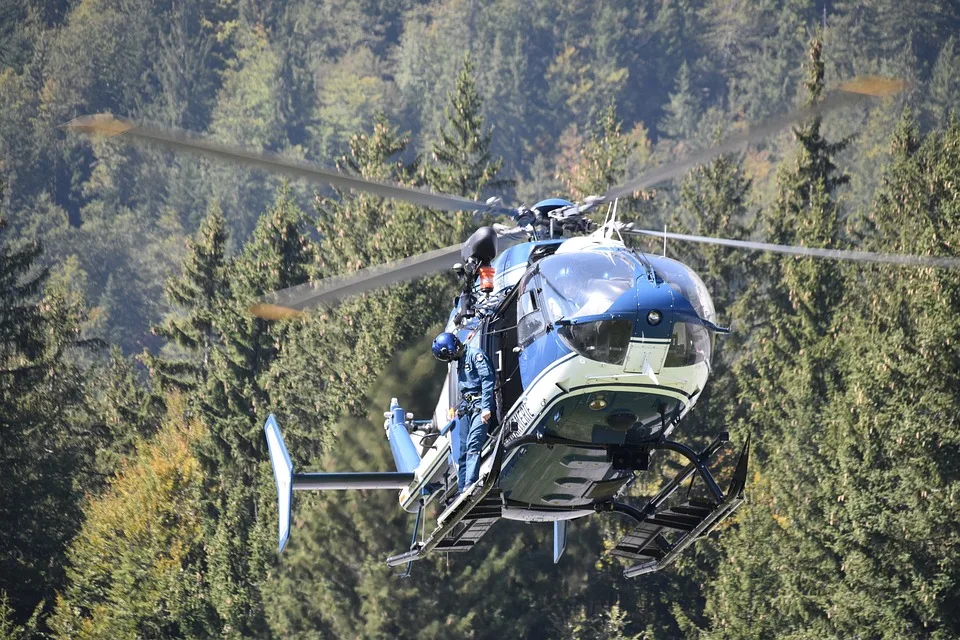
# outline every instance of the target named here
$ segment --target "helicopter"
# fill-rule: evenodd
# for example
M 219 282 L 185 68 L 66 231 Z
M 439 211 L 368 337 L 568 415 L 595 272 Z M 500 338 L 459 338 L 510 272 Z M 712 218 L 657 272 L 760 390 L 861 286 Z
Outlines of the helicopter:
M 805 256 L 951 268 L 960 267 L 960 259 L 810 248 L 645 230 L 620 219 L 618 200 L 681 175 L 691 168 L 809 118 L 903 90 L 904 82 L 869 76 L 845 82 L 818 103 L 768 121 L 712 147 L 579 202 L 550 197 L 529 207 L 508 207 L 499 197 L 483 201 L 373 181 L 270 153 L 250 151 L 180 131 L 136 123 L 106 113 L 80 117 L 62 126 L 71 131 L 130 139 L 441 210 L 507 217 L 512 223 L 479 227 L 465 242 L 412 257 L 267 294 L 249 308 L 255 316 L 279 321 L 377 289 L 454 267 L 460 287 L 444 329 L 488 355 L 495 371 L 495 409 L 476 482 L 457 493 L 456 469 L 460 443 L 457 410 L 460 401 L 455 363 L 450 365 L 432 417 L 416 418 L 394 397 L 384 414 L 384 430 L 397 468 L 393 471 L 322 473 L 296 471 L 273 413 L 263 425 L 278 495 L 278 552 L 282 553 L 290 537 L 293 491 L 396 489 L 400 508 L 416 516 L 409 548 L 386 559 L 388 566 L 406 566 L 431 554 L 469 552 L 500 519 L 553 524 L 553 561 L 558 563 L 567 545 L 569 522 L 601 513 L 618 513 L 633 520 L 633 525 L 609 552 L 632 563 L 623 570 L 628 579 L 665 568 L 696 540 L 706 536 L 744 502 L 750 451 L 749 435 L 742 446 L 731 477 L 724 488 L 710 470 L 711 461 L 730 438 L 724 431 L 698 451 L 670 437 L 704 392 L 710 375 L 716 337 L 730 332 L 719 323 L 708 289 L 694 271 L 678 261 L 630 247 L 623 236 L 645 236 Z M 627 502 L 626 492 L 656 451 L 670 451 L 687 463 L 660 491 L 639 506 Z M 687 481 L 703 484 L 698 498 L 672 499 Z M 427 532 L 427 506 L 438 503 L 434 527 Z M 601 223 L 586 215 L 607 208 Z

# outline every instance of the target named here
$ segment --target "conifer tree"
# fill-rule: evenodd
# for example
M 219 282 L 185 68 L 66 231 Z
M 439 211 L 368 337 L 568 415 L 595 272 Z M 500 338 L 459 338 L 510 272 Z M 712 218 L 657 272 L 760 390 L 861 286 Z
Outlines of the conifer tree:
M 331 276 L 414 254 L 419 251 L 426 234 L 412 234 L 402 228 L 410 226 L 410 215 L 420 217 L 427 226 L 443 215 L 365 194 L 341 194 L 340 198 L 317 198 L 318 226 L 322 249 L 319 253 L 319 261 L 323 276 Z M 349 153 L 338 161 L 338 168 L 369 179 L 390 181 L 400 184 L 415 186 L 419 184 L 416 162 L 408 163 L 396 158 L 407 148 L 409 140 L 381 115 L 376 120 L 370 134 L 359 133 L 352 136 L 349 143 Z
M 953 459 L 960 442 L 960 396 L 956 393 L 960 378 L 955 346 L 960 338 L 956 309 L 960 303 L 960 279 L 955 271 L 908 267 L 894 269 L 864 266 L 847 274 L 850 283 L 837 320 L 845 356 L 838 364 L 846 383 L 833 408 L 834 435 L 825 451 L 835 466 L 834 497 L 829 503 L 827 543 L 841 559 L 843 570 L 829 587 L 830 625 L 838 637 L 857 633 L 879 637 L 955 637 L 960 628 L 952 603 L 960 596 L 957 565 L 960 534 L 956 527 L 955 498 L 960 487 L 960 473 Z M 957 197 L 960 126 L 955 120 L 946 131 L 922 138 L 909 110 L 894 135 L 884 184 L 873 207 L 865 243 L 868 249 L 926 255 L 956 255 L 960 214 Z
M 617 116 L 615 105 L 611 103 L 603 111 L 595 126 L 593 136 L 586 144 L 576 164 L 569 175 L 563 176 L 571 197 L 578 199 L 600 194 L 619 182 L 623 177 L 627 160 L 637 147 L 637 141 L 622 131 L 622 123 Z
M 36 260 L 41 251 L 38 243 L 12 250 L 5 241 L 0 247 L 0 304 L 4 312 L 0 315 L 0 355 L 3 359 L 0 374 L 0 417 L 0 457 L 3 461 L 0 485 L 0 587 L 12 600 L 9 606 L 23 619 L 46 593 L 43 560 L 36 555 L 34 544 L 46 545 L 46 536 L 33 540 L 33 527 L 41 524 L 32 504 L 39 493 L 33 485 L 39 471 L 30 467 L 37 462 L 29 458 L 34 452 L 29 433 L 42 423 L 42 418 L 30 403 L 30 389 L 42 383 L 44 369 L 41 362 L 44 351 L 44 320 L 37 301 L 48 273 L 36 269 Z M 0 220 L 0 232 L 5 234 L 7 222 Z M 56 540 L 43 551 L 55 552 Z
M 670 100 L 664 109 L 666 113 L 660 125 L 660 129 L 663 134 L 678 141 L 688 140 L 693 138 L 697 132 L 701 108 L 699 101 L 692 91 L 690 70 L 687 63 L 683 62 L 678 73 L 674 92 L 670 94 Z
M 680 191 L 680 207 L 670 223 L 670 227 L 679 227 L 692 234 L 740 239 L 746 235 L 745 225 L 748 214 L 748 204 L 751 182 L 744 174 L 742 158 L 724 155 L 704 166 L 695 168 L 682 183 Z M 745 283 L 750 256 L 735 254 L 729 249 L 708 245 L 693 246 L 682 242 L 670 245 L 670 251 L 675 252 L 682 261 L 690 265 L 700 275 L 711 294 L 718 313 L 729 314 L 730 306 Z
M 54 590 L 62 586 L 65 547 L 81 523 L 79 508 L 85 491 L 97 490 L 97 477 L 91 471 L 93 454 L 103 443 L 90 430 L 91 425 L 84 397 L 86 377 L 78 362 L 77 347 L 94 345 L 80 335 L 87 316 L 82 296 L 61 272 L 49 277 L 48 271 L 37 264 L 42 251 L 37 243 L 13 248 L 6 237 L 6 223 L 0 222 L 0 412 L 0 592 L 7 592 L 16 623 L 25 623 L 34 612 L 50 604 Z
M 745 305 L 738 309 L 748 326 L 757 325 L 759 339 L 767 338 L 753 369 L 760 379 L 775 379 L 784 361 L 783 355 L 796 352 L 821 340 L 831 327 L 831 311 L 842 291 L 836 263 L 812 258 L 797 259 L 766 256 L 759 262 L 766 281 L 755 282 Z M 831 144 L 821 136 L 821 121 L 818 117 L 795 130 L 798 142 L 798 150 L 792 167 L 783 166 L 778 174 L 779 192 L 775 206 L 760 215 L 770 241 L 785 244 L 807 244 L 818 247 L 834 247 L 839 235 L 838 207 L 832 196 L 835 189 L 847 181 L 847 177 L 837 172 L 832 158 L 846 146 L 847 140 Z M 806 86 L 809 104 L 821 99 L 824 81 L 821 41 L 817 37 L 811 41 Z M 784 381 L 777 388 L 784 391 L 797 387 Z M 815 377 L 820 375 L 822 367 L 813 365 L 810 371 Z M 751 397 L 751 402 L 762 402 L 762 393 Z
M 956 112 L 960 106 L 960 80 L 956 75 L 956 70 L 960 64 L 960 50 L 955 36 L 950 36 L 942 46 L 932 70 L 928 88 L 929 97 L 926 109 L 929 118 L 935 126 L 946 127 L 949 123 L 949 117 L 952 112 Z
M 227 233 L 224 216 L 216 202 L 211 206 L 194 239 L 187 241 L 188 252 L 183 265 L 183 274 L 168 281 L 166 291 L 169 300 L 183 310 L 184 315 L 170 315 L 161 326 L 154 327 L 153 332 L 171 342 L 190 356 L 185 358 L 145 357 L 146 361 L 163 383 L 182 389 L 193 389 L 207 380 L 212 352 L 218 341 L 214 323 L 215 314 L 229 294 L 229 283 L 226 276 L 227 257 L 226 253 Z
M 209 595 L 226 635 L 259 636 L 267 633 L 260 586 L 269 569 L 268 549 L 272 546 L 266 521 L 256 517 L 272 483 L 268 470 L 262 424 L 273 408 L 265 385 L 269 379 L 269 370 L 287 336 L 291 321 L 271 322 L 251 315 L 249 307 L 259 295 L 304 283 L 315 270 L 315 254 L 303 214 L 288 187 L 280 188 L 273 206 L 261 218 L 249 241 L 227 270 L 231 290 L 212 320 L 219 344 L 211 352 L 211 363 L 200 404 L 210 432 L 209 444 L 200 445 L 200 457 L 210 486 L 206 495 L 210 518 L 205 525 L 211 586 Z
M 204 396 L 208 408 L 216 418 L 213 428 L 216 440 L 221 446 L 221 462 L 230 467 L 247 469 L 266 452 L 260 422 L 270 410 L 262 381 L 278 351 L 290 323 L 268 321 L 251 315 L 249 308 L 256 298 L 266 293 L 305 283 L 315 269 L 315 250 L 307 229 L 306 221 L 289 188 L 285 186 L 279 191 L 273 206 L 260 220 L 250 240 L 232 263 L 227 274 L 231 286 L 230 297 L 212 321 L 222 343 L 221 347 L 211 352 L 211 373 Z
M 834 471 L 822 452 L 829 434 L 827 405 L 840 384 L 835 367 L 837 352 L 832 315 L 843 291 L 839 267 L 824 260 L 760 257 L 755 280 L 734 307 L 750 334 L 747 352 L 734 367 L 743 404 L 738 411 L 756 442 L 754 462 L 762 479 L 751 487 L 752 502 L 739 517 L 743 522 L 764 522 L 764 545 L 756 546 L 749 543 L 757 528 L 741 527 L 726 541 L 727 561 L 718 568 L 719 577 L 708 598 L 708 608 L 713 614 L 716 637 L 733 637 L 749 628 L 750 637 L 762 637 L 776 630 L 817 629 L 827 617 L 821 583 L 840 567 L 835 554 L 824 544 L 822 533 L 829 521 L 824 508 L 832 493 L 828 482 Z M 780 168 L 778 201 L 761 216 L 772 242 L 830 247 L 838 241 L 838 212 L 832 193 L 846 178 L 838 173 L 832 159 L 846 142 L 830 143 L 823 139 L 819 117 L 795 130 L 799 146 L 793 166 Z M 824 81 L 820 39 L 813 38 L 805 85 L 810 103 L 820 100 Z M 781 617 L 755 619 L 756 607 L 730 608 L 720 604 L 725 599 L 737 600 L 739 587 L 754 589 L 761 583 L 764 589 L 752 596 L 767 600 L 761 608 L 778 608 Z M 739 583 L 735 582 L 739 564 L 752 568 Z M 785 560 L 802 565 L 803 570 L 790 570 Z M 769 517 L 776 525 L 766 526 Z
M 436 190 L 477 199 L 485 187 L 497 188 L 505 186 L 510 182 L 496 177 L 503 165 L 502 158 L 492 159 L 490 150 L 491 134 L 485 130 L 481 98 L 477 90 L 473 63 L 467 55 L 457 76 L 454 92 L 449 96 L 449 104 L 445 109 L 446 126 L 441 128 L 438 141 L 432 145 L 432 156 L 435 164 L 427 167 L 426 172 L 427 182 Z

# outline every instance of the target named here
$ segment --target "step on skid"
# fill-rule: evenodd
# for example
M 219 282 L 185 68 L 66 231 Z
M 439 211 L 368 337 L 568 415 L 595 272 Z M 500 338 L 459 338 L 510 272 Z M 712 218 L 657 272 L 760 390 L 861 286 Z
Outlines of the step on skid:
M 499 478 L 503 460 L 503 429 L 498 435 L 492 454 L 482 466 L 478 479 L 473 485 L 460 493 L 438 518 L 436 528 L 426 539 L 415 543 L 409 551 L 386 558 L 387 566 L 397 566 L 421 559 L 434 550 L 447 553 L 469 551 L 502 515 L 502 502 L 499 490 L 495 488 Z
M 623 512 L 637 520 L 637 525 L 619 540 L 609 554 L 638 562 L 624 570 L 624 576 L 629 578 L 657 571 L 671 564 L 680 554 L 696 540 L 709 534 L 712 528 L 743 504 L 750 445 L 749 436 L 740 456 L 728 489 L 715 501 L 710 502 L 690 500 L 678 506 L 663 509 L 659 506 L 689 477 L 698 471 L 704 472 L 703 461 L 718 448 L 716 444 L 708 448 L 698 456 L 699 460 L 688 465 L 642 509 L 624 508 L 620 504 L 606 510 Z M 698 462 L 702 468 L 697 470 Z

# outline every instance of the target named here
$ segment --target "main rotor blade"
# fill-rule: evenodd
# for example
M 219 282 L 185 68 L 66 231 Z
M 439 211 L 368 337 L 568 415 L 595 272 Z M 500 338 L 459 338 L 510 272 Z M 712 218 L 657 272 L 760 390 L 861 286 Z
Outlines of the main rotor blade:
M 450 267 L 451 258 L 460 254 L 461 244 L 456 244 L 412 257 L 362 269 L 345 276 L 337 276 L 280 290 L 264 296 L 249 309 L 253 315 L 268 319 L 280 319 L 301 315 L 304 311 L 320 306 L 332 307 L 343 298 L 370 290 L 435 273 Z
M 89 135 L 97 134 L 112 137 L 120 135 L 171 149 L 185 151 L 212 158 L 234 162 L 255 168 L 346 189 L 353 189 L 386 198 L 392 198 L 443 211 L 477 211 L 513 214 L 512 210 L 452 195 L 425 191 L 403 186 L 364 179 L 326 168 L 312 162 L 290 159 L 271 152 L 257 152 L 221 143 L 182 131 L 149 125 L 140 125 L 107 113 L 79 117 L 61 126 L 67 130 Z
M 791 125 L 821 114 L 846 106 L 862 103 L 872 98 L 896 94 L 906 87 L 905 81 L 874 77 L 860 77 L 843 84 L 836 90 L 827 95 L 820 103 L 771 119 L 748 131 L 733 135 L 720 144 L 676 162 L 652 170 L 625 184 L 611 188 L 603 196 L 604 200 L 609 201 L 669 180 L 684 174 L 696 165 L 703 164 L 723 154 L 734 151 L 744 145 L 762 140 Z
M 773 252 L 801 256 L 808 256 L 852 261 L 924 266 L 949 269 L 960 268 L 960 258 L 881 253 L 860 251 L 817 248 L 728 239 L 649 230 L 631 229 L 621 229 L 621 232 L 647 236 L 731 247 L 749 250 Z
M 266 319 L 277 320 L 301 315 L 307 310 L 321 306 L 331 307 L 346 297 L 443 271 L 451 266 L 451 259 L 460 254 L 462 244 L 456 244 L 408 258 L 362 269 L 344 276 L 337 276 L 284 289 L 266 295 L 250 308 L 251 314 Z M 522 241 L 527 236 L 521 229 L 498 230 L 498 246 L 502 249 Z

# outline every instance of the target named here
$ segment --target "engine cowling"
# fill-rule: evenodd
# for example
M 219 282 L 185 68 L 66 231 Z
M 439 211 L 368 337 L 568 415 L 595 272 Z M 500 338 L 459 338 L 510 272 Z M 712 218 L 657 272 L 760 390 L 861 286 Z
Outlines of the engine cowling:
M 462 245 L 461 254 L 462 258 L 465 263 L 472 261 L 481 264 L 487 264 L 495 258 L 497 254 L 497 235 L 492 227 L 484 226 L 476 230 Z

